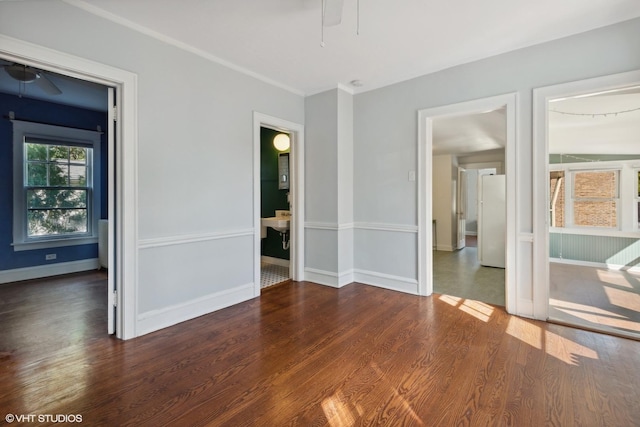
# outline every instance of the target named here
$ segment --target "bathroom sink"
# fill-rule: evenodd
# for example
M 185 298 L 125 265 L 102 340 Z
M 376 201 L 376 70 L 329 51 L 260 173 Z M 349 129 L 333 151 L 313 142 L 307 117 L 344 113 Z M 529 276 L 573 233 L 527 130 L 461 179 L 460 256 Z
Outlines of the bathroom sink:
M 289 230 L 290 221 L 290 217 L 284 217 L 280 216 L 282 217 L 277 217 L 261 218 L 261 225 L 272 228 L 277 231 L 283 233 Z

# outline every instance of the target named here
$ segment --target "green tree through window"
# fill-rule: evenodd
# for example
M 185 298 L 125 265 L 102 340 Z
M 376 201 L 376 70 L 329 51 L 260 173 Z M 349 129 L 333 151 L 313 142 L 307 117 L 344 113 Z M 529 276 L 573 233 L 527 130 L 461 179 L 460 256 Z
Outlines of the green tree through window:
M 88 213 L 91 188 L 88 179 L 91 169 L 90 160 L 92 153 L 92 148 L 26 140 L 24 145 L 25 149 L 25 191 L 27 211 L 27 237 L 36 237 L 89 233 L 89 217 Z

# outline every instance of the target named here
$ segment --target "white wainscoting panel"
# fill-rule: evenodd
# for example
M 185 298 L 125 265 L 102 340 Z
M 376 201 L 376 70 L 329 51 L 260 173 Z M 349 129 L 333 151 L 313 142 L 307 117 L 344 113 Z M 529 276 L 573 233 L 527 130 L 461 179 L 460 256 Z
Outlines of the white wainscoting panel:
M 250 283 L 227 290 L 218 292 L 178 304 L 156 310 L 152 310 L 138 315 L 137 324 L 138 335 L 142 335 L 195 318 L 238 303 L 245 301 L 254 297 L 254 283 Z
M 40 278 L 86 271 L 95 270 L 99 268 L 99 261 L 96 257 L 95 259 L 89 259 L 76 261 L 57 263 L 31 267 L 0 271 L 0 284 L 18 281 L 35 279 Z
M 253 247 L 254 239 L 253 230 L 213 234 L 203 236 L 196 236 L 156 239 L 152 241 L 146 240 L 141 242 L 139 254 L 139 283 L 138 306 L 139 313 L 155 312 L 182 306 L 212 295 L 226 295 L 225 291 L 235 296 L 235 291 L 253 281 L 254 252 Z M 225 304 L 230 305 L 244 300 L 248 296 L 241 291 L 238 299 L 227 298 Z M 254 291 L 252 296 L 259 296 L 259 285 L 258 292 Z

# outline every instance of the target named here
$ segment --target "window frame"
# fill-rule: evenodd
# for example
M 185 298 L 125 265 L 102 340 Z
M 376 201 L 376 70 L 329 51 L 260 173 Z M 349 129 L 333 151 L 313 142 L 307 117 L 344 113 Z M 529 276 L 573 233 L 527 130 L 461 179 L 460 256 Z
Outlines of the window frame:
M 640 200 L 637 193 L 637 173 L 640 169 L 640 159 L 622 160 L 575 163 L 555 163 L 549 165 L 549 175 L 546 179 L 550 179 L 550 172 L 565 171 L 565 187 L 564 191 L 566 216 L 565 214 L 565 227 L 553 227 L 549 220 L 549 232 L 556 233 L 590 235 L 600 235 L 626 237 L 635 237 L 640 228 L 637 219 L 637 205 Z M 604 171 L 617 171 L 617 222 L 618 226 L 614 228 L 606 227 L 578 226 L 574 225 L 573 210 L 573 176 L 574 172 L 592 172 Z M 635 196 L 632 191 L 636 191 Z
M 565 197 L 566 209 L 566 218 L 569 220 L 565 222 L 565 228 L 596 230 L 622 230 L 621 213 L 621 188 L 622 168 L 616 168 L 596 167 L 585 169 L 569 169 L 564 173 L 569 175 L 567 193 Z M 575 216 L 576 202 L 588 202 L 590 201 L 601 202 L 610 201 L 615 202 L 616 226 L 612 227 L 585 225 L 577 225 Z M 576 192 L 576 184 L 577 174 L 586 173 L 603 173 L 606 172 L 613 172 L 615 177 L 615 190 L 616 196 L 612 198 L 601 198 L 577 197 Z
M 101 198 L 100 183 L 101 164 L 100 160 L 101 132 L 16 120 L 12 120 L 13 126 L 13 246 L 14 251 L 19 251 L 90 244 L 98 243 L 98 221 L 101 209 L 100 202 Z M 27 192 L 28 188 L 25 178 L 25 146 L 27 139 L 54 142 L 64 145 L 92 148 L 92 164 L 88 165 L 87 176 L 87 186 L 92 187 L 87 195 L 87 233 L 81 233 L 41 236 L 28 236 L 27 203 Z

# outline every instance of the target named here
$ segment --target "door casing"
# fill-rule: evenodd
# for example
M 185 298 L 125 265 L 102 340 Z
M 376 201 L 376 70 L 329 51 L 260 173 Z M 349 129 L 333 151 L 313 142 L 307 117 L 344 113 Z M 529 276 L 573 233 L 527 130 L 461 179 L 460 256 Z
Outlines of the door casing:
M 505 292 L 507 313 L 517 313 L 516 260 L 517 235 L 516 198 L 516 180 L 517 118 L 518 93 L 511 93 L 438 107 L 424 109 L 418 111 L 418 266 L 418 294 L 429 295 L 433 294 L 433 270 L 432 201 L 432 183 L 433 119 L 438 118 L 479 113 L 505 107 L 506 115 L 505 171 L 507 182 L 507 222 Z
M 109 245 L 110 257 L 113 258 L 112 272 L 115 285 L 118 290 L 116 297 L 115 333 L 118 338 L 127 339 L 136 337 L 137 309 L 136 295 L 137 287 L 137 200 L 136 196 L 137 188 L 136 178 L 137 168 L 137 75 L 131 72 L 6 36 L 0 34 L 0 53 L 5 59 L 55 73 L 61 74 L 115 88 L 118 107 L 115 114 L 118 125 L 115 146 L 109 153 L 109 161 L 117 166 L 110 172 L 109 181 L 116 184 L 109 188 L 109 200 L 116 202 L 109 205 L 109 217 L 115 219 L 113 230 L 114 234 Z M 114 250 L 113 240 L 120 250 Z

